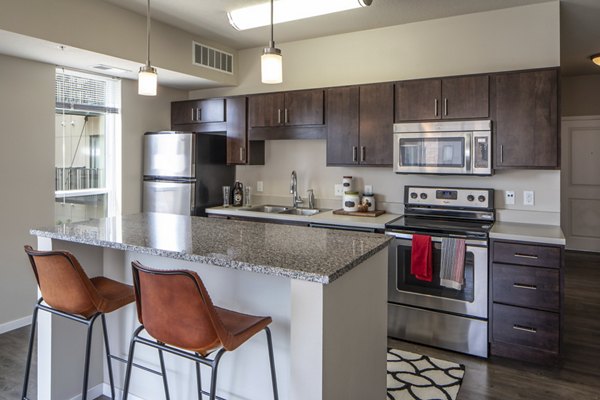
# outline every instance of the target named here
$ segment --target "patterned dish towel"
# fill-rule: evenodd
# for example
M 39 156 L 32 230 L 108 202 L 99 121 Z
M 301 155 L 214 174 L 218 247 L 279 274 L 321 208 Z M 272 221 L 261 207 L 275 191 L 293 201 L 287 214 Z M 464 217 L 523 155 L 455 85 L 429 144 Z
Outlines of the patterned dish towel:
M 464 239 L 448 238 L 442 238 L 441 260 L 440 273 L 440 285 L 449 288 L 458 290 L 462 290 L 464 282 L 465 241 Z

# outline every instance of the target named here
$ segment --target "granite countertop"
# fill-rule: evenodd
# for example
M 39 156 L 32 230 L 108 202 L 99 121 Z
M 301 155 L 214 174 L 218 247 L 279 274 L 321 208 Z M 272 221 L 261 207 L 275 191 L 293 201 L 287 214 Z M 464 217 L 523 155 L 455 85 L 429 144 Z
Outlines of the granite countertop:
M 143 213 L 74 223 L 30 230 L 31 235 L 110 248 L 210 264 L 223 267 L 327 284 L 336 279 L 387 246 L 390 238 L 380 234 L 362 233 L 254 222 L 195 217 L 156 213 Z
M 250 218 L 256 218 L 286 221 L 299 221 L 309 223 L 314 223 L 349 226 L 352 227 L 365 228 L 384 229 L 386 223 L 390 222 L 402 216 L 398 214 L 385 213 L 376 217 L 371 217 L 340 215 L 333 214 L 333 210 L 326 211 L 321 213 L 310 216 L 270 213 L 251 211 L 247 211 L 242 207 L 224 207 L 220 206 L 206 209 L 207 214 L 234 216 Z
M 523 223 L 509 222 L 495 222 L 490 233 L 490 238 L 495 239 L 501 239 L 549 244 L 565 245 L 566 241 L 560 226 Z

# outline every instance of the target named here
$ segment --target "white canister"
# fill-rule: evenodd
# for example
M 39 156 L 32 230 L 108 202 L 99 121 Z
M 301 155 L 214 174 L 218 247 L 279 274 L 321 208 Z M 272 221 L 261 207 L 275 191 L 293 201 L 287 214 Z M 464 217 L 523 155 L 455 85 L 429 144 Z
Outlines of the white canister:
M 369 206 L 368 207 L 368 211 L 375 211 L 376 209 L 375 202 L 375 198 L 374 194 L 363 194 L 361 204 Z
M 342 189 L 344 193 L 347 192 L 351 192 L 354 190 L 353 187 L 353 177 L 351 176 L 343 176 L 342 183 L 343 189 Z
M 345 192 L 343 196 L 343 210 L 347 212 L 354 212 L 358 211 L 358 207 L 360 203 L 360 197 L 358 193 L 359 192 Z

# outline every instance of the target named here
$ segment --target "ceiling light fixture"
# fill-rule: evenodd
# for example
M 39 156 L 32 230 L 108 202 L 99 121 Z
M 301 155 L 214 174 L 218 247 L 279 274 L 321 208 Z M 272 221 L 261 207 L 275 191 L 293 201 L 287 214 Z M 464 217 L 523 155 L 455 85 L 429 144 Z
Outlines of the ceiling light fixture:
M 595 64 L 599 66 L 600 66 L 600 53 L 596 54 L 595 54 L 591 56 L 590 57 L 591 61 Z
M 156 96 L 157 92 L 157 72 L 156 68 L 152 67 L 150 61 L 150 28 L 151 24 L 150 11 L 150 0 L 147 0 L 147 57 L 146 64 L 140 68 L 138 76 L 138 94 L 146 96 Z
M 267 84 L 277 84 L 282 82 L 282 59 L 281 50 L 275 47 L 273 36 L 273 0 L 271 0 L 271 6 L 270 15 L 271 22 L 270 26 L 271 30 L 271 39 L 269 43 L 269 47 L 264 48 L 261 58 L 261 82 Z
M 274 21 L 275 24 L 296 20 L 348 10 L 356 8 L 370 6 L 373 0 L 278 0 L 275 5 L 275 9 L 277 17 Z M 233 10 L 227 13 L 230 24 L 237 30 L 245 30 L 269 25 L 269 21 L 267 17 L 268 3 L 264 3 Z

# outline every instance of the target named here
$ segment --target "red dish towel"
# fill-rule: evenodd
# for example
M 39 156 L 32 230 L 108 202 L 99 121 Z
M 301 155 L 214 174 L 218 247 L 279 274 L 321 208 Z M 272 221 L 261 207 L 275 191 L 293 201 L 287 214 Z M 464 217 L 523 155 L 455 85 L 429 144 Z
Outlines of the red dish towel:
M 431 237 L 427 235 L 423 235 L 413 234 L 412 242 L 411 261 L 411 274 L 415 276 L 417 279 L 429 282 L 432 282 L 432 258 Z

